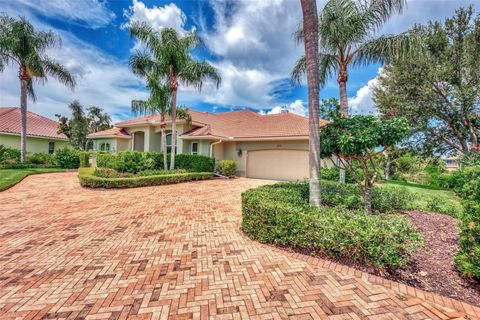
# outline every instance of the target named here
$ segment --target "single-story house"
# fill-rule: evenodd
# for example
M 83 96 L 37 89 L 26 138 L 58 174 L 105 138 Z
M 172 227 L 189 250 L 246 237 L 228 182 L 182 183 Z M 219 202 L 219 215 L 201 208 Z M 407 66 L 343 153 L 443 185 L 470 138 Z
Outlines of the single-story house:
M 269 114 L 261 114 L 248 110 L 219 113 L 200 112 L 193 110 L 189 110 L 192 122 L 188 123 L 184 120 L 177 120 L 177 153 L 203 154 L 211 156 L 218 160 L 228 159 L 237 161 L 237 175 L 245 177 L 284 180 L 292 180 L 303 179 L 309 177 L 308 142 L 309 134 L 307 118 L 291 113 Z M 114 128 L 91 134 L 87 137 L 93 140 L 94 150 L 116 152 L 124 150 L 151 151 L 161 152 L 160 115 L 149 115 L 116 123 Z M 171 121 L 167 120 L 167 148 L 171 142 Z M 324 165 L 331 164 L 326 159 Z
M 52 153 L 59 149 L 66 147 L 68 144 L 68 138 L 64 134 L 58 133 L 58 122 L 32 112 L 27 111 L 27 152 L 32 153 L 42 152 L 47 153 Z M 12 148 L 21 149 L 21 110 L 17 107 L 0 107 L 0 145 Z
M 445 162 L 447 172 L 448 171 L 454 171 L 459 169 L 460 167 L 460 157 L 458 156 L 451 156 L 447 157 L 444 157 L 440 159 Z

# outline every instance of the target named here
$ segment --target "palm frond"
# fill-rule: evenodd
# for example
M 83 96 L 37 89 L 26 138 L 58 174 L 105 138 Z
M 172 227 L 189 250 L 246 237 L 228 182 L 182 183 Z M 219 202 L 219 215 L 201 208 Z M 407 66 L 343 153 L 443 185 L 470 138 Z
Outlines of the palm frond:
M 131 109 L 132 113 L 136 116 L 140 116 L 157 113 L 157 111 L 154 105 L 149 102 L 151 101 L 145 100 L 132 100 L 131 103 Z
M 63 84 L 73 90 L 76 85 L 75 77 L 69 72 L 67 68 L 53 59 L 45 57 L 41 62 L 44 72 L 44 76 L 49 75 L 55 78 Z
M 417 33 L 413 32 L 406 32 L 399 35 L 385 35 L 375 39 L 366 42 L 359 47 L 353 54 L 353 59 L 352 63 L 356 66 L 366 65 L 372 63 L 376 63 L 389 64 L 395 60 L 405 58 L 410 55 L 420 54 L 423 50 L 423 47 L 421 39 Z
M 176 113 L 177 118 L 179 119 L 186 120 L 187 123 L 190 124 L 192 120 L 191 116 L 187 107 L 183 106 L 177 106 Z
M 27 82 L 27 95 L 35 102 L 37 98 L 36 99 L 36 94 L 33 88 L 33 83 L 32 79 L 29 79 Z
M 324 53 L 319 53 L 319 76 L 320 86 L 324 86 L 328 80 L 334 73 L 338 67 L 338 62 L 335 56 L 336 55 Z M 306 59 L 304 54 L 296 63 L 291 73 L 291 78 L 294 83 L 300 84 L 302 81 L 306 73 Z
M 136 52 L 131 55 L 129 59 L 128 64 L 130 68 L 134 74 L 139 76 L 144 77 L 150 72 L 153 70 L 154 66 L 154 62 L 152 59 L 151 55 L 146 51 L 141 51 L 137 50 Z
M 362 7 L 364 13 L 362 18 L 366 21 L 372 26 L 378 29 L 395 13 L 401 13 L 407 5 L 407 0 L 369 0 L 362 3 L 360 3 Z
M 195 86 L 198 90 L 202 90 L 203 82 L 209 80 L 213 81 L 218 88 L 221 82 L 221 77 L 217 69 L 206 61 L 198 62 L 190 58 L 185 65 L 180 76 L 182 81 L 189 85 Z

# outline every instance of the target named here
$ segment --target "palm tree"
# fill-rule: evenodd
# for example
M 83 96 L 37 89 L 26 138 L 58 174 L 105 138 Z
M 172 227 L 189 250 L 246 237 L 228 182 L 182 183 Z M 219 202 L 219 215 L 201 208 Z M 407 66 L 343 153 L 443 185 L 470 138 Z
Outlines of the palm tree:
M 168 171 L 168 162 L 167 153 L 168 155 L 166 136 L 166 116 L 171 114 L 170 94 L 169 87 L 160 82 L 159 78 L 150 74 L 146 76 L 147 80 L 147 86 L 150 90 L 151 93 L 148 100 L 132 100 L 132 112 L 137 115 L 160 114 L 160 123 L 161 141 L 164 164 L 164 169 Z M 177 114 L 178 118 L 187 120 L 187 122 L 191 121 L 191 118 L 186 108 L 177 108 Z
M 42 83 L 47 80 L 47 76 L 51 76 L 72 89 L 75 87 L 75 80 L 71 73 L 62 65 L 50 57 L 46 53 L 47 49 L 56 47 L 61 45 L 61 40 L 58 35 L 51 31 L 35 31 L 33 26 L 23 17 L 15 19 L 3 14 L 0 17 L 0 72 L 7 65 L 11 63 L 19 66 L 19 77 L 21 84 L 21 97 L 20 101 L 21 109 L 21 161 L 24 162 L 26 157 L 27 112 L 27 94 L 35 102 L 36 96 L 33 87 L 33 80 L 37 80 Z
M 174 169 L 175 163 L 176 131 L 177 108 L 176 104 L 178 87 L 180 83 L 187 85 L 194 85 L 200 92 L 204 81 L 208 79 L 212 80 L 216 83 L 217 89 L 220 84 L 221 78 L 217 70 L 206 61 L 200 62 L 196 61 L 191 55 L 191 51 L 199 46 L 201 43 L 200 39 L 195 32 L 189 32 L 182 36 L 177 33 L 174 29 L 169 28 L 165 28 L 158 32 L 144 22 L 134 22 L 129 28 L 131 36 L 136 38 L 143 42 L 152 55 L 155 66 L 153 67 L 169 86 L 171 94 L 172 134 L 172 144 L 170 169 Z
M 398 35 L 384 35 L 376 38 L 372 37 L 378 29 L 395 13 L 402 11 L 406 4 L 406 0 L 368 0 L 364 1 L 352 0 L 329 0 L 320 14 L 318 27 L 320 51 L 318 55 L 320 84 L 324 86 L 330 77 L 337 72 L 337 81 L 339 85 L 340 111 L 342 116 L 347 117 L 349 112 L 346 84 L 348 80 L 348 67 L 353 66 L 359 66 L 371 63 L 389 63 L 398 57 L 406 55 L 416 44 L 417 37 L 413 34 L 405 33 Z M 304 55 L 296 63 L 290 77 L 299 84 L 306 71 L 306 60 Z M 304 33 L 301 29 L 296 33 L 296 41 L 303 41 Z M 345 182 L 345 171 L 341 170 L 340 178 L 341 182 Z
M 309 177 L 309 201 L 311 205 L 319 207 L 321 204 L 321 192 L 320 177 L 321 171 L 320 160 L 320 139 L 319 135 L 320 131 L 319 118 L 320 120 L 319 95 L 319 91 L 318 56 L 318 31 L 317 27 L 318 23 L 316 0 L 301 0 L 302 11 L 303 15 L 303 23 L 305 50 L 305 62 L 308 86 L 309 112 L 309 168 L 310 172 Z

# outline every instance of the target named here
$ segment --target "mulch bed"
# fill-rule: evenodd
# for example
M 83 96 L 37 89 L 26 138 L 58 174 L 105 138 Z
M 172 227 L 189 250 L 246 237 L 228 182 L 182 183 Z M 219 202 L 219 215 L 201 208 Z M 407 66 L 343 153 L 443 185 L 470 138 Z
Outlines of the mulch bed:
M 454 264 L 454 257 L 458 249 L 457 238 L 459 231 L 458 222 L 455 218 L 442 214 L 417 211 L 405 211 L 404 214 L 408 215 L 413 225 L 417 228 L 424 238 L 424 246 L 418 249 L 412 258 L 412 263 L 408 266 L 401 269 L 385 271 L 363 265 L 351 260 L 345 259 L 334 260 L 325 256 L 320 253 L 306 249 L 302 250 L 282 247 L 288 251 L 294 251 L 347 265 L 359 270 L 373 274 L 426 291 L 432 292 L 468 303 L 480 306 L 480 282 L 469 281 L 461 277 Z

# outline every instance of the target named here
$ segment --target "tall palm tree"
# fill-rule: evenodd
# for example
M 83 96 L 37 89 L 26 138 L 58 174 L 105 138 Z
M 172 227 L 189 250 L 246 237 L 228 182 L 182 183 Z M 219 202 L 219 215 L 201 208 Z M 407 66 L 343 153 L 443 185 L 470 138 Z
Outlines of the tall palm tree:
M 61 45 L 61 40 L 58 35 L 51 31 L 36 31 L 32 25 L 23 17 L 19 18 L 18 20 L 3 14 L 0 17 L 0 72 L 7 65 L 11 63 L 19 66 L 19 77 L 21 84 L 21 96 L 20 100 L 21 110 L 21 161 L 24 162 L 26 157 L 27 115 L 27 94 L 35 102 L 36 96 L 33 87 L 33 79 L 42 83 L 46 81 L 48 76 L 52 76 L 69 88 L 73 89 L 75 85 L 75 80 L 71 73 L 62 65 L 50 57 L 46 53 L 47 49 L 56 47 Z
M 320 160 L 320 128 L 319 121 L 320 117 L 319 98 L 319 92 L 320 88 L 319 84 L 318 63 L 318 18 L 317 13 L 316 0 L 301 0 L 302 11 L 303 15 L 303 23 L 305 50 L 305 67 L 307 75 L 309 107 L 309 168 L 310 172 L 309 177 L 309 200 L 310 204 L 317 207 L 321 205 L 321 190 L 320 177 L 321 171 Z
M 318 55 L 320 84 L 324 86 L 330 77 L 337 72 L 337 81 L 339 85 L 340 111 L 342 116 L 347 117 L 349 112 L 346 84 L 348 80 L 348 67 L 353 66 L 359 66 L 371 63 L 389 63 L 400 56 L 405 55 L 416 46 L 417 37 L 410 33 L 403 33 L 399 35 L 385 35 L 375 38 L 374 34 L 394 13 L 401 12 L 406 4 L 406 0 L 329 0 L 320 14 L 318 26 L 320 51 Z M 306 71 L 306 60 L 304 55 L 296 63 L 292 71 L 291 77 L 297 84 L 301 81 Z M 297 41 L 303 41 L 304 33 L 301 28 L 296 34 Z M 345 182 L 345 171 L 341 170 L 340 178 L 341 182 Z
M 172 144 L 170 169 L 174 169 L 175 163 L 176 131 L 177 108 L 176 104 L 178 87 L 180 83 L 187 85 L 193 85 L 200 91 L 204 82 L 208 79 L 215 81 L 217 88 L 220 84 L 221 78 L 217 70 L 206 61 L 199 62 L 192 57 L 191 52 L 201 44 L 200 39 L 195 32 L 189 32 L 182 36 L 177 33 L 174 29 L 169 28 L 165 28 L 158 32 L 144 22 L 134 22 L 129 28 L 131 36 L 136 38 L 143 42 L 154 58 L 155 68 L 160 76 L 167 82 L 171 92 L 172 126 Z

